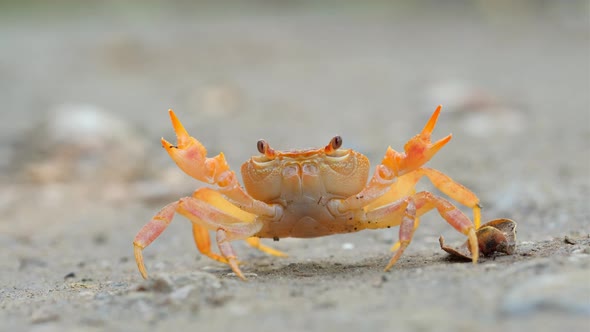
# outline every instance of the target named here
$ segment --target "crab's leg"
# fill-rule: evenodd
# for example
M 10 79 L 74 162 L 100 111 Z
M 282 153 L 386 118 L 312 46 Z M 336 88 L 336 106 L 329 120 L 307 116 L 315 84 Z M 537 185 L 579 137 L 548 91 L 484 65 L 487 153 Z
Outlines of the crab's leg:
M 383 206 L 367 213 L 362 213 L 360 218 L 357 222 L 356 228 L 362 228 L 377 229 L 399 225 L 399 239 L 391 249 L 395 253 L 388 263 L 384 271 L 388 271 L 397 261 L 410 243 L 414 232 L 418 226 L 419 220 L 416 214 L 416 206 L 412 197 L 408 197 Z
M 423 129 L 421 133 L 409 140 L 404 147 L 405 152 L 400 153 L 389 147 L 380 165 L 377 166 L 375 172 L 368 185 L 359 193 L 344 200 L 334 200 L 330 209 L 336 208 L 340 212 L 363 208 L 386 193 L 399 177 L 404 175 L 417 169 L 432 158 L 444 145 L 448 143 L 452 136 L 451 134 L 433 143 L 431 141 L 431 134 L 434 128 L 441 110 L 441 106 L 439 105 Z
M 427 176 L 434 186 L 449 197 L 465 206 L 470 207 L 473 211 L 473 221 L 476 229 L 479 229 L 481 222 L 481 207 L 479 199 L 474 193 L 464 186 L 459 183 L 454 181 L 450 177 L 443 173 L 434 169 L 424 167 L 415 171 L 414 177 Z
M 202 254 L 207 256 L 217 261 L 224 263 L 228 263 L 226 259 L 222 256 L 215 253 L 211 251 L 210 247 L 211 243 L 209 234 L 209 230 L 193 222 L 193 234 L 196 246 Z M 252 237 L 245 239 L 245 242 L 252 247 L 270 255 L 281 257 L 287 257 L 287 254 L 273 248 L 261 244 L 260 239 L 255 237 Z
M 452 226 L 457 230 L 468 237 L 469 249 L 472 255 L 472 262 L 476 264 L 479 256 L 479 249 L 478 240 L 476 234 L 476 228 L 474 225 L 465 214 L 451 203 L 443 198 L 434 195 L 426 191 L 415 194 L 413 197 L 416 203 L 417 210 L 416 214 L 420 216 L 426 213 L 435 207 L 440 215 Z
M 135 259 L 139 270 L 143 278 L 147 280 L 147 273 L 143 259 L 142 250 L 154 241 L 168 226 L 171 222 L 179 202 L 177 201 L 167 205 L 163 208 L 153 217 L 151 221 L 142 227 L 136 236 L 133 242 Z
M 400 239 L 398 239 L 390 249 L 390 251 L 394 252 L 401 248 L 401 236 Z M 420 224 L 420 218 L 416 216 L 414 219 L 413 224 L 413 226 L 412 235 L 419 226 Z M 400 225 L 402 224 L 404 223 L 400 223 Z
M 220 252 L 224 258 L 238 277 L 245 280 L 245 278 L 238 266 L 237 258 L 229 241 L 246 239 L 257 233 L 262 227 L 262 223 L 258 221 L 254 215 L 249 218 L 244 217 L 244 213 L 237 213 L 242 218 L 237 218 L 235 207 L 226 202 L 227 206 L 223 206 L 223 209 L 218 208 L 220 205 L 215 196 L 208 201 L 191 197 L 181 200 L 177 210 L 181 214 L 193 222 L 198 224 L 206 229 L 216 231 L 216 239 Z M 212 190 L 208 193 L 217 193 Z M 200 192 L 207 192 L 207 190 L 199 191 Z
M 410 243 L 415 229 L 417 226 L 415 225 L 416 221 L 416 208 L 414 203 L 412 199 L 410 199 L 402 216 L 399 231 L 399 248 L 395 251 L 394 255 L 390 260 L 384 270 L 387 271 L 394 265 Z
M 176 211 L 186 217 L 198 226 L 195 237 L 198 248 L 208 256 L 219 261 L 228 263 L 239 278 L 244 278 L 237 264 L 237 260 L 229 242 L 234 240 L 250 238 L 262 228 L 262 223 L 257 220 L 257 216 L 243 211 L 224 200 L 220 194 L 209 188 L 204 188 L 195 192 L 192 197 L 186 197 L 166 206 L 147 224 L 142 228 L 135 238 L 134 245 L 135 258 L 142 277 L 147 278 L 147 273 L 143 261 L 142 250 L 160 235 L 170 223 Z M 210 252 L 208 233 L 205 238 L 203 231 L 212 230 L 217 232 L 217 240 L 223 258 Z
M 481 221 L 481 207 L 479 203 L 479 198 L 469 189 L 458 183 L 442 172 L 427 167 L 423 167 L 400 177 L 398 179 L 385 194 L 365 207 L 368 209 L 376 208 L 387 203 L 409 195 L 414 193 L 414 189 L 417 182 L 424 176 L 428 178 L 434 186 L 454 200 L 467 207 L 472 208 L 473 212 L 474 222 L 476 229 L 479 229 Z
M 369 211 L 377 208 L 405 197 L 412 195 L 416 193 L 415 189 L 415 185 L 418 179 L 414 179 L 411 175 L 414 173 L 410 173 L 400 177 L 396 181 L 385 194 L 365 207 L 364 210 Z M 399 240 L 389 249 L 392 251 L 396 251 L 400 248 L 401 244 Z M 416 217 L 414 221 L 414 230 L 419 227 L 420 221 L 419 217 Z
M 238 265 L 237 257 L 230 242 L 231 241 L 231 237 L 229 232 L 223 229 L 218 229 L 216 233 L 216 240 L 220 251 L 224 257 L 227 261 L 234 273 L 242 280 L 247 280 L 243 274 L 239 268 Z
M 209 230 L 207 228 L 203 227 L 196 223 L 193 223 L 193 237 L 196 245 L 199 251 L 204 255 L 209 257 L 214 260 L 224 263 L 229 264 L 226 258 L 211 251 L 211 243 L 209 234 Z
M 388 264 L 385 270 L 390 269 L 401 255 L 410 242 L 415 228 L 416 218 L 435 208 L 442 217 L 452 226 L 460 232 L 468 236 L 469 244 L 472 255 L 473 262 L 476 263 L 479 256 L 478 243 L 474 226 L 466 215 L 445 199 L 436 196 L 428 192 L 421 192 L 388 204 L 367 212 L 363 212 L 357 215 L 357 227 L 362 228 L 377 229 L 400 225 L 399 236 L 400 246 Z
M 246 239 L 246 243 L 255 248 L 266 253 L 274 256 L 283 257 L 287 257 L 288 255 L 280 251 L 270 247 L 266 246 L 261 243 L 260 238 L 255 237 L 251 237 Z
M 263 215 L 269 217 L 277 217 L 280 213 L 280 206 L 268 204 L 253 198 L 239 185 L 235 174 L 229 167 L 222 152 L 213 158 L 207 158 L 207 151 L 203 145 L 196 139 L 190 136 L 172 110 L 169 110 L 171 121 L 177 137 L 177 144 L 174 145 L 162 138 L 162 145 L 166 150 L 175 162 L 184 172 L 198 180 L 202 181 L 209 184 L 214 184 L 219 186 L 219 191 L 225 195 L 230 202 L 238 206 L 245 211 L 258 215 Z
M 215 253 L 211 251 L 211 242 L 208 228 L 201 226 L 197 223 L 193 223 L 193 237 L 196 245 L 201 254 L 205 255 L 209 257 L 214 260 L 224 263 L 228 263 L 226 259 L 222 256 Z M 210 203 L 219 205 L 223 206 L 224 200 L 221 196 L 216 194 L 212 189 L 208 188 L 201 188 L 191 195 L 195 198 L 201 199 Z M 234 212 L 240 213 L 236 209 Z
M 224 263 L 228 263 L 226 259 L 222 256 L 215 253 L 211 251 L 210 247 L 211 243 L 209 234 L 209 230 L 193 222 L 193 234 L 196 246 L 202 254 L 207 256 L 217 261 Z M 252 247 L 270 255 L 281 257 L 287 257 L 287 254 L 273 248 L 261 244 L 260 239 L 255 237 L 252 237 L 245 239 L 245 242 Z

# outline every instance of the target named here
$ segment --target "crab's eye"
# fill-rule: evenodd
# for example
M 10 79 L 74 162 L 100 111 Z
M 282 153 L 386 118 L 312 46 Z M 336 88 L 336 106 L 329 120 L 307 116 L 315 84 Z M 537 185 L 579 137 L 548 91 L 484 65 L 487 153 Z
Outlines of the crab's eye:
M 274 159 L 276 156 L 275 150 L 271 148 L 267 142 L 262 139 L 257 142 L 257 148 L 260 153 L 265 157 L 269 159 Z
M 332 149 L 336 150 L 341 147 L 343 142 L 341 136 L 336 136 L 334 137 L 333 137 L 330 143 L 332 148 Z
M 257 148 L 260 153 L 265 154 L 265 152 L 267 148 L 268 144 L 265 140 L 262 139 L 257 142 Z
M 335 136 L 330 140 L 329 144 L 325 146 L 324 151 L 327 156 L 344 155 L 342 154 L 346 152 L 342 152 L 342 150 L 338 150 L 342 145 L 343 142 L 341 136 Z

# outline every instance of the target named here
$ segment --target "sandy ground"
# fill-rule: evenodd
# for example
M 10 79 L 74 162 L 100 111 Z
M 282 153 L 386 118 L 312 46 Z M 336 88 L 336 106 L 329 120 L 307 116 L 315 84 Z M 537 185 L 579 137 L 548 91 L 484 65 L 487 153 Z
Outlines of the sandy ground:
M 0 331 L 154 330 L 362 331 L 581 331 L 590 328 L 590 95 L 590 30 L 588 1 L 554 3 L 529 1 L 516 8 L 506 4 L 433 7 L 426 2 L 419 5 L 292 4 L 275 7 L 264 4 L 220 8 L 204 5 L 111 3 L 91 8 L 62 4 L 53 7 L 2 3 L 0 13 L 0 171 Z M 518 222 L 518 249 L 514 255 L 483 258 L 477 266 L 452 260 L 437 246 L 439 234 L 455 244 L 465 240 L 434 213 L 425 216 L 410 247 L 393 270 L 383 273 L 397 230 L 372 231 L 306 240 L 292 239 L 264 242 L 289 254 L 288 258 L 269 257 L 240 243 L 235 244 L 249 282 L 239 281 L 227 267 L 199 255 L 191 240 L 189 223 L 179 217 L 144 253 L 151 280 L 142 281 L 132 256 L 132 238 L 160 207 L 185 195 L 201 185 L 176 169 L 159 145 L 159 137 L 174 138 L 165 110 L 172 106 L 188 128 L 214 155 L 223 150 L 234 169 L 256 151 L 256 140 L 263 137 L 278 149 L 324 146 L 335 133 L 344 137 L 344 146 L 364 152 L 376 165 L 389 145 L 401 150 L 405 141 L 419 131 L 438 103 L 445 106 L 434 138 L 453 132 L 454 138 L 429 164 L 476 191 L 484 205 L 483 220 L 507 217 Z M 420 181 L 419 189 L 434 190 L 426 181 Z

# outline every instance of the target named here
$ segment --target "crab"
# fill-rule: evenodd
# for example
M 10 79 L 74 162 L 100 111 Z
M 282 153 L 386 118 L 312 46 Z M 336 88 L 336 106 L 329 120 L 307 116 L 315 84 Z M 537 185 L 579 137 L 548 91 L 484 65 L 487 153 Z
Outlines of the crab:
M 231 170 L 222 152 L 209 159 L 205 147 L 196 139 L 189 135 L 173 111 L 168 110 L 178 143 L 172 144 L 162 138 L 162 145 L 180 169 L 190 176 L 212 186 L 199 188 L 192 195 L 166 205 L 139 231 L 134 240 L 134 253 L 138 268 L 143 278 L 148 279 L 142 251 L 160 235 L 171 222 L 176 212 L 191 220 L 194 240 L 200 253 L 216 261 L 227 264 L 239 278 L 246 280 L 230 242 L 243 239 L 249 245 L 273 256 L 287 256 L 282 252 L 260 243 L 261 238 L 279 239 L 289 237 L 308 238 L 399 226 L 399 239 L 391 249 L 394 253 L 384 270 L 389 270 L 398 260 L 408 246 L 419 223 L 419 217 L 435 208 L 442 218 L 455 229 L 467 236 L 472 262 L 477 263 L 479 253 L 476 232 L 480 225 L 481 211 L 478 197 L 471 191 L 441 172 L 424 166 L 451 138 L 451 134 L 433 143 L 430 137 L 442 109 L 439 104 L 421 132 L 406 143 L 402 153 L 389 147 L 368 183 L 370 167 L 369 159 L 357 151 L 342 148 L 342 137 L 334 136 L 324 148 L 281 151 L 273 149 L 264 139 L 257 142 L 258 155 L 252 157 L 241 166 L 244 187 L 240 185 L 235 172 Z M 455 201 L 473 210 L 473 222 L 459 209 L 445 199 L 427 191 L 416 192 L 415 186 L 422 177 L 428 178 L 436 188 Z M 210 231 L 214 233 L 219 253 L 211 251 Z

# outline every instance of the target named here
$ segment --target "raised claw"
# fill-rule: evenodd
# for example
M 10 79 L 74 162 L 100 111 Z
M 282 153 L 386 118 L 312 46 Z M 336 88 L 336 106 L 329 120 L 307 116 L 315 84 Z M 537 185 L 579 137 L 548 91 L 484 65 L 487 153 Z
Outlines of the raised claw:
M 166 150 L 170 156 L 183 171 L 195 179 L 211 184 L 218 182 L 220 177 L 224 172 L 229 170 L 229 167 L 222 152 L 216 157 L 210 158 L 206 158 L 207 150 L 197 139 L 191 137 L 170 108 L 169 113 L 173 127 L 177 137 L 177 143 L 175 146 L 163 138 L 161 139 L 162 145 Z
M 431 142 L 431 134 L 434 129 L 442 107 L 440 104 L 434 112 L 429 120 L 420 133 L 412 138 L 405 144 L 404 149 L 405 153 L 400 153 L 389 147 L 383 160 L 382 164 L 386 166 L 392 171 L 395 176 L 401 176 L 417 169 L 427 162 L 445 145 L 450 141 L 453 135 L 450 134 L 434 143 Z
M 411 154 L 413 152 L 420 152 L 419 146 L 421 145 L 425 147 L 427 151 L 426 155 L 429 159 L 448 142 L 452 137 L 452 133 L 434 143 L 433 145 L 431 142 L 431 135 L 435 127 L 443 105 L 438 105 L 436 109 L 427 123 L 420 134 L 419 134 L 408 142 L 404 148 L 407 154 Z M 417 145 L 414 140 L 420 140 Z

